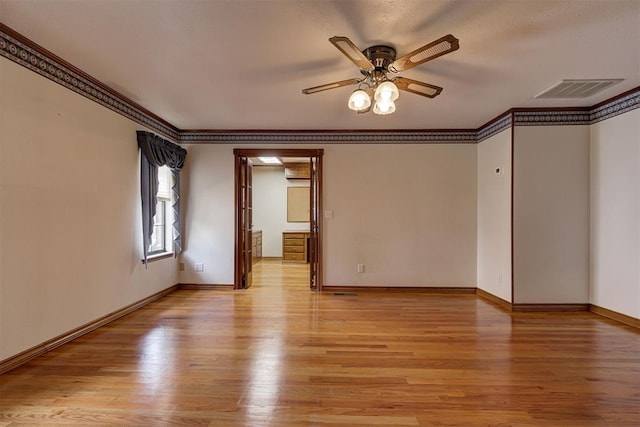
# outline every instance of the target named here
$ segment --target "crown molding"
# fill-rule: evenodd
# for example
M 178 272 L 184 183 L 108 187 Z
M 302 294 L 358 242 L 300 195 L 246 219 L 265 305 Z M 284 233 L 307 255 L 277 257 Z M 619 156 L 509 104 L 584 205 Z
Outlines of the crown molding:
M 182 144 L 411 144 L 476 144 L 512 126 L 588 125 L 640 108 L 640 86 L 591 107 L 579 108 L 565 108 L 511 109 L 476 129 L 412 130 L 200 130 L 181 130 L 98 80 L 8 27 L 0 22 L 0 56 L 12 61 L 141 125 L 160 134 L 174 142 Z

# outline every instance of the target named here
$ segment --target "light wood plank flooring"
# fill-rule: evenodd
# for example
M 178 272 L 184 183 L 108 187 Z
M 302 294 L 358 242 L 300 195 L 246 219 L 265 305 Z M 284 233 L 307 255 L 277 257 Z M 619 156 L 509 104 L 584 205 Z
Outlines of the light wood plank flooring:
M 588 313 L 507 313 L 473 295 L 448 295 L 360 292 L 356 297 L 313 293 L 307 289 L 308 266 L 289 265 L 284 271 L 277 261 L 263 261 L 255 266 L 256 286 L 246 291 L 179 291 L 0 377 L 0 426 L 58 424 L 99 425 L 328 426 L 640 426 L 640 335 L 637 330 Z

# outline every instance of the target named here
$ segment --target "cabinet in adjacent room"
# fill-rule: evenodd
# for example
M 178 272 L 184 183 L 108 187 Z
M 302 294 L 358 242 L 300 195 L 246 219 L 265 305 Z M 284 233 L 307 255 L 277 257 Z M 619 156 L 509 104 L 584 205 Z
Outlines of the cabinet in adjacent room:
M 309 163 L 290 163 L 285 165 L 285 179 L 310 179 L 310 167 Z
M 262 230 L 254 230 L 252 233 L 252 260 L 254 263 L 260 260 L 262 256 Z
M 282 236 L 283 254 L 283 262 L 300 263 L 308 263 L 308 245 L 310 233 L 306 231 L 284 231 Z

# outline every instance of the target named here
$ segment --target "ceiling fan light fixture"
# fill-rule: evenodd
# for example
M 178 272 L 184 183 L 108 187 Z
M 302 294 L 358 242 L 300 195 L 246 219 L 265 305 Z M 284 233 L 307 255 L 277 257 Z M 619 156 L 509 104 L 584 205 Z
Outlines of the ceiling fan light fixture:
M 395 103 L 392 101 L 377 101 L 374 106 L 373 111 L 375 114 L 382 115 L 386 115 L 395 112 L 396 108 Z
M 348 106 L 351 110 L 358 111 L 363 111 L 367 109 L 371 106 L 371 99 L 368 93 L 361 89 L 356 89 L 351 95 L 348 101 Z
M 429 98 L 433 98 L 441 93 L 444 88 L 427 83 L 403 77 L 389 77 L 388 73 L 399 73 L 459 49 L 459 40 L 452 35 L 448 34 L 405 55 L 397 58 L 395 48 L 388 45 L 376 45 L 360 50 L 347 36 L 333 36 L 328 40 L 357 67 L 365 78 L 344 80 L 308 88 L 302 90 L 302 94 L 311 94 L 344 86 L 357 84 L 358 88 L 350 95 L 348 102 L 348 108 L 360 114 L 373 110 L 374 114 L 383 115 L 394 113 L 396 109 L 395 102 L 399 97 L 399 90 L 405 91 Z
M 385 81 L 378 85 L 375 91 L 374 99 L 379 102 L 392 102 L 399 98 L 399 91 L 397 87 L 393 82 L 389 81 Z

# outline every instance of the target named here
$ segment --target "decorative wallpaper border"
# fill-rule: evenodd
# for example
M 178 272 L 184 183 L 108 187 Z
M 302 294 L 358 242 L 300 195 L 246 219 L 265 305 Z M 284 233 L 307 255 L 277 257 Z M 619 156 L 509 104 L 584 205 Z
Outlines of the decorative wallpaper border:
M 480 128 L 477 132 L 476 142 L 479 143 L 486 139 L 491 137 L 502 131 L 511 127 L 512 123 L 512 116 L 510 113 L 506 113 L 503 117 L 499 118 Z
M 512 126 L 585 125 L 596 123 L 640 107 L 640 87 L 590 108 L 543 109 L 537 110 L 511 109 L 476 130 L 330 131 L 291 131 L 287 130 L 245 131 L 181 130 L 80 70 L 33 42 L 0 23 L 0 55 L 45 77 L 162 135 L 175 142 L 183 144 L 378 144 L 476 144 Z
M 640 108 L 640 88 L 636 88 L 635 90 L 612 101 L 593 108 L 590 113 L 590 125 L 598 122 L 624 113 L 635 109 Z
M 514 126 L 520 126 L 570 125 L 590 125 L 608 119 L 635 109 L 640 108 L 640 87 L 639 87 L 595 106 L 578 109 L 575 108 L 539 110 L 531 111 L 514 109 Z
M 311 132 L 299 131 L 294 132 L 286 131 L 234 132 L 182 131 L 179 143 L 188 144 L 261 144 L 265 143 L 294 144 L 384 144 L 392 143 L 413 144 L 476 144 L 476 130 L 468 131 L 421 131 L 401 132 L 378 131 L 367 132 L 315 131 Z
M 515 110 L 513 114 L 514 116 L 514 126 L 535 126 L 558 125 L 588 125 L 590 122 L 590 111 L 587 109 L 583 111 L 519 111 Z

